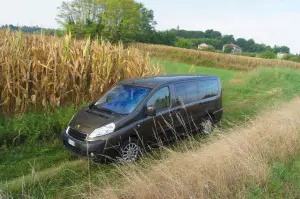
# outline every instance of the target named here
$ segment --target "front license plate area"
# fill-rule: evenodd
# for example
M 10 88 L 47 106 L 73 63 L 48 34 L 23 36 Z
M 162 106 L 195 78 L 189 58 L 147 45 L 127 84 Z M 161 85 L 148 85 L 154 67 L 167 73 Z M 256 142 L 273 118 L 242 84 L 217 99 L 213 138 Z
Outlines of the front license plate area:
M 68 139 L 68 143 L 73 146 L 75 147 L 75 142 L 72 140 Z

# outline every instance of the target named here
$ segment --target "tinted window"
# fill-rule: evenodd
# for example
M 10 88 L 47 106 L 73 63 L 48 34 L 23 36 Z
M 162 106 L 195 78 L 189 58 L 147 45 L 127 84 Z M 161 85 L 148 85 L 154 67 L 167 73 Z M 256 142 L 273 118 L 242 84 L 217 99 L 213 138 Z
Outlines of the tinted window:
M 186 83 L 186 90 L 185 88 L 186 94 L 186 98 L 185 103 L 189 103 L 194 102 L 198 100 L 199 100 L 198 93 L 198 87 L 196 82 L 188 82 L 190 83 Z
M 205 81 L 201 81 L 197 84 L 199 85 L 199 89 L 200 99 L 203 99 L 211 97 L 217 96 L 219 92 L 219 88 L 218 81 L 216 80 L 203 80 Z
M 149 100 L 147 104 L 147 106 L 154 106 L 156 110 L 157 111 L 162 109 L 167 108 L 170 106 L 170 97 L 169 88 L 167 87 L 163 87 L 165 88 L 162 88 L 155 93 L 154 94 Z
M 176 98 L 185 104 L 197 101 L 198 99 L 198 93 L 197 84 L 194 80 L 194 82 L 190 82 L 186 83 L 175 84 L 175 94 Z
M 186 99 L 186 95 L 185 90 L 186 85 L 183 83 L 181 84 L 176 84 L 175 87 L 175 95 L 177 101 L 178 99 L 181 103 L 185 103 Z

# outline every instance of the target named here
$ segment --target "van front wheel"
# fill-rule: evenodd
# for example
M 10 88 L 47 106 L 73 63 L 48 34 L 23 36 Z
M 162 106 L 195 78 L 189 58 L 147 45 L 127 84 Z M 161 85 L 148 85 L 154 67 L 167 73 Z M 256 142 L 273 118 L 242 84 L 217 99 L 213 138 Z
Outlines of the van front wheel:
M 128 163 L 135 162 L 141 155 L 142 154 L 140 145 L 137 139 L 133 138 L 130 138 L 124 142 L 121 147 L 120 156 L 121 154 L 120 160 L 121 162 Z

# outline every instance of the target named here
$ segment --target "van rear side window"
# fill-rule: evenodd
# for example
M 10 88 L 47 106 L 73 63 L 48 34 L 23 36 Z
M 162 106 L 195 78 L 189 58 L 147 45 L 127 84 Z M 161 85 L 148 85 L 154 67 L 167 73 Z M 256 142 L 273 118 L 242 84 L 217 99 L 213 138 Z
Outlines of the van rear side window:
M 199 81 L 194 81 L 183 83 L 175 84 L 175 93 L 176 99 L 185 104 L 191 103 L 200 100 L 212 97 L 217 96 L 219 92 L 219 89 L 218 80 L 203 80 Z
M 203 80 L 198 82 L 199 92 L 200 96 L 199 97 L 200 100 L 212 97 L 217 96 L 219 92 L 219 88 L 218 81 L 216 80 Z

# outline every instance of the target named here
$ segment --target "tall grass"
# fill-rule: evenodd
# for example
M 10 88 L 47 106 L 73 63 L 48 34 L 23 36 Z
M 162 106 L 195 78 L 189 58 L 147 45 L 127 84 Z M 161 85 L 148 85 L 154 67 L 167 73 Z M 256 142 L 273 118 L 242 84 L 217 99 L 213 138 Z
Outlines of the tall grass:
M 148 168 L 134 167 L 125 167 L 121 172 L 123 176 L 123 184 L 120 188 L 112 185 L 96 193 L 94 198 L 144 198 L 148 199 L 161 198 L 167 199 L 186 198 L 245 198 L 251 185 L 255 184 L 262 185 L 266 183 L 271 166 L 273 162 L 279 161 L 300 150 L 300 99 L 297 99 L 277 110 L 272 110 L 261 115 L 252 120 L 244 127 L 237 127 L 230 131 L 231 133 L 219 134 L 219 139 L 207 144 L 201 149 L 196 147 L 191 150 L 177 152 L 168 150 L 171 155 L 166 159 L 157 162 L 157 164 Z
M 237 70 L 246 71 L 252 70 L 261 67 L 277 67 L 300 68 L 300 63 L 289 61 L 280 60 L 274 59 L 266 59 L 240 56 L 225 54 L 210 52 L 194 50 L 180 48 L 161 45 L 145 44 L 139 43 L 132 45 L 144 52 L 150 53 L 150 56 L 159 59 L 163 59 L 171 61 L 177 61 L 202 66 L 215 67 L 229 69 L 233 69 Z
M 50 107 L 53 109 L 66 104 L 73 104 L 77 105 L 81 104 L 84 100 L 88 101 L 96 99 L 105 91 L 120 80 L 127 78 L 141 76 L 150 76 L 160 73 L 159 68 L 152 65 L 149 61 L 149 57 L 144 57 L 137 49 L 132 47 L 125 49 L 122 44 L 114 45 L 104 42 L 93 41 L 89 39 L 85 40 L 75 40 L 69 35 L 62 39 L 54 37 L 41 35 L 23 35 L 22 32 L 11 32 L 8 30 L 0 32 L 0 112 L 6 115 L 18 114 L 32 111 L 41 110 Z

